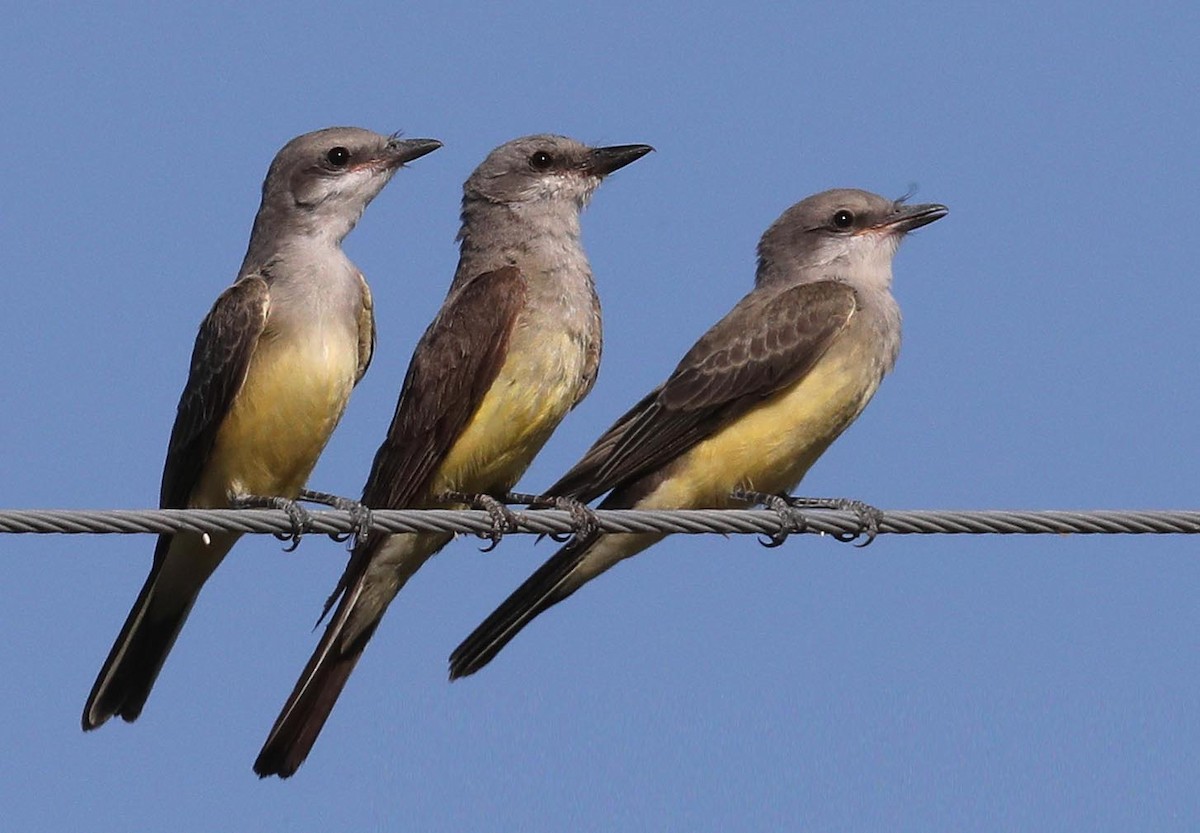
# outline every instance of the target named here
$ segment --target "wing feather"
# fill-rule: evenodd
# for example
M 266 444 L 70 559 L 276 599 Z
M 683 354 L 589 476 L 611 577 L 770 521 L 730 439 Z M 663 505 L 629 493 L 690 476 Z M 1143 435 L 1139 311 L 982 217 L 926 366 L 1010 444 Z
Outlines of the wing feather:
M 573 497 L 587 502 L 660 467 L 708 437 L 755 404 L 794 383 L 808 373 L 849 322 L 859 303 L 852 287 L 833 280 L 796 285 L 769 296 L 758 290 L 748 295 L 690 349 L 665 383 L 646 396 L 604 433 L 578 463 L 545 492 L 551 495 Z
M 169 441 L 160 494 L 160 508 L 185 508 L 207 462 L 218 432 L 246 378 L 252 355 L 265 326 L 270 300 L 268 284 L 261 276 L 251 275 L 236 282 L 221 294 L 201 325 L 194 346 L 188 378 L 181 396 Z

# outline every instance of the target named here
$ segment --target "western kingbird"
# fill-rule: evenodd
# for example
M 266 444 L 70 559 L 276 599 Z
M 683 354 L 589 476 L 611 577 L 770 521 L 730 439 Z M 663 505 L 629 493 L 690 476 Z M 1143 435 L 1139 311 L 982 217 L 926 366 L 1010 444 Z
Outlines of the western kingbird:
M 375 341 L 371 293 L 361 274 L 340 246 L 367 206 L 403 164 L 439 148 L 441 143 L 430 139 L 399 140 L 358 128 L 336 127 L 305 134 L 290 141 L 276 155 L 267 174 L 244 261 L 234 283 L 221 294 L 200 327 L 167 450 L 160 494 L 161 508 L 221 508 L 253 496 L 296 498 L 343 412 L 352 389 L 368 367 Z M 82 717 L 83 729 L 95 729 L 115 714 L 130 722 L 138 717 L 159 672 L 202 587 L 241 534 L 160 534 L 152 569 L 90 692 Z
M 605 176 L 653 150 L 646 144 L 593 148 L 561 136 L 537 135 L 516 139 L 494 150 L 464 183 L 459 264 L 445 302 L 414 352 L 387 436 L 376 455 L 361 501 L 371 509 L 461 505 L 447 493 L 505 496 L 568 411 L 590 391 L 598 370 L 602 340 L 600 308 L 580 236 L 580 212 Z M 258 775 L 289 777 L 305 759 L 353 669 L 392 599 L 420 566 L 451 539 L 450 533 L 372 534 L 357 543 L 335 593 L 341 600 L 315 651 L 275 723 L 253 767 Z
M 890 292 L 893 256 L 904 234 L 947 214 L 942 205 L 908 205 L 858 190 L 831 190 L 808 198 L 788 209 L 761 237 L 754 289 L 692 347 L 667 380 L 622 416 L 546 494 L 588 501 L 610 492 L 599 508 L 674 509 L 746 506 L 734 492 L 781 493 L 791 491 L 818 457 L 862 411 L 896 360 L 901 340 L 900 311 Z M 612 566 L 660 541 L 663 534 L 589 534 L 573 539 L 544 564 L 455 649 L 450 658 L 451 680 L 473 673 L 485 665 L 533 618 Z

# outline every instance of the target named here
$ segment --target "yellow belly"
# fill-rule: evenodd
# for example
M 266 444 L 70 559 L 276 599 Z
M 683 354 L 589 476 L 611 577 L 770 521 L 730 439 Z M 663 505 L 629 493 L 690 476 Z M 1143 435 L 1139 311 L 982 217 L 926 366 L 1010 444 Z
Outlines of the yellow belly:
M 635 503 L 638 509 L 715 508 L 745 504 L 730 497 L 735 488 L 770 493 L 791 492 L 818 457 L 861 412 L 879 385 L 878 365 L 856 350 L 833 350 L 803 380 L 766 401 L 669 464 L 658 485 Z M 571 590 L 661 540 L 663 534 L 612 534 L 599 536 L 575 569 L 566 587 Z
M 342 414 L 354 384 L 357 365 L 357 347 L 344 339 L 314 337 L 304 341 L 261 341 L 250 366 L 247 378 L 220 430 L 202 478 L 192 497 L 191 506 L 227 506 L 229 494 L 243 494 L 294 497 L 304 485 Z
M 431 483 L 430 495 L 435 495 L 448 490 L 491 493 L 508 491 L 514 486 L 575 401 L 583 379 L 585 354 L 579 343 L 565 334 L 528 338 L 519 330 L 510 346 L 507 360 L 475 413 L 436 471 Z
M 792 491 L 826 447 L 859 415 L 879 385 L 880 377 L 872 364 L 856 354 L 835 352 L 826 355 L 805 378 L 747 413 L 673 462 L 660 486 L 638 503 L 639 508 L 719 508 L 735 504 L 728 496 L 735 488 L 773 493 Z

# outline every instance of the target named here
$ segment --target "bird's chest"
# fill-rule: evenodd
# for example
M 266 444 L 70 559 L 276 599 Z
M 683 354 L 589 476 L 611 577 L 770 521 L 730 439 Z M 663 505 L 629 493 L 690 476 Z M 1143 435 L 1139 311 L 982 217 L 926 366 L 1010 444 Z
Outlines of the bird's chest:
M 471 491 L 499 491 L 511 489 L 585 388 L 591 336 L 582 329 L 557 322 L 522 320 L 511 335 L 504 364 L 457 442 L 440 468 L 435 488 Z
M 304 484 L 342 414 L 354 384 L 358 363 L 357 338 L 344 327 L 323 326 L 319 319 L 302 328 L 268 328 L 261 337 L 242 386 L 217 435 L 206 482 L 209 500 L 231 493 L 293 496 Z

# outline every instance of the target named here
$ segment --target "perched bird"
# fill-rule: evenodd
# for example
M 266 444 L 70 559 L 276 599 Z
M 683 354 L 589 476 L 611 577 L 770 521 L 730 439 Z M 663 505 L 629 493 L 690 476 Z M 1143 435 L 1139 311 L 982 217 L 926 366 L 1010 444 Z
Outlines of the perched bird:
M 233 285 L 223 292 L 201 325 L 168 446 L 160 494 L 161 508 L 216 508 L 243 505 L 288 505 L 300 492 L 344 410 L 352 388 L 367 369 L 375 340 L 371 295 L 362 274 L 341 250 L 341 243 L 373 199 L 402 165 L 440 147 L 440 142 L 427 139 L 402 140 L 357 128 L 335 127 L 306 134 L 289 141 L 276 155 L 266 176 L 245 259 Z M 130 722 L 138 718 L 159 671 L 205 582 L 241 534 L 160 534 L 150 573 L 95 682 L 82 714 L 83 729 L 95 729 L 115 714 Z
M 361 501 L 370 508 L 461 506 L 475 495 L 502 498 L 514 486 L 565 414 L 591 390 L 599 365 L 602 338 L 600 309 L 580 235 L 580 213 L 604 177 L 653 150 L 645 144 L 594 148 L 558 135 L 531 135 L 494 149 L 464 183 L 459 264 L 445 302 L 414 351 L 388 434 L 377 453 Z M 260 776 L 290 776 L 305 759 L 355 665 L 393 598 L 420 566 L 451 539 L 450 533 L 373 534 L 358 542 L 330 603 L 340 594 L 340 601 L 317 647 L 275 723 L 253 768 Z
M 862 411 L 897 358 L 901 337 L 901 313 L 890 292 L 893 256 L 905 233 L 945 216 L 947 209 L 940 205 L 908 205 L 862 191 L 842 189 L 819 193 L 789 208 L 764 234 L 758 246 L 758 265 L 754 289 L 690 349 L 667 380 L 622 416 L 546 494 L 589 502 L 609 492 L 600 509 L 672 509 L 742 507 L 747 491 L 767 495 L 791 491 L 821 454 Z M 530 621 L 612 566 L 660 541 L 662 534 L 606 534 L 593 531 L 574 538 L 546 562 L 457 647 L 450 657 L 450 679 L 472 674 L 485 665 Z

